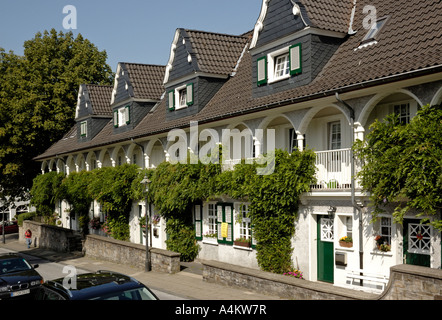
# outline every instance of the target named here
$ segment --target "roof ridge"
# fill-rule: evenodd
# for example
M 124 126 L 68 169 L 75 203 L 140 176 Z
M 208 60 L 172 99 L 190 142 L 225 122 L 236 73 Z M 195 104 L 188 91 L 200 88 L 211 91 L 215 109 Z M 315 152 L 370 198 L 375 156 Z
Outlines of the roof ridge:
M 244 33 L 240 35 L 229 34 L 225 33 L 221 33 L 212 31 L 208 31 L 192 29 L 182 28 L 178 28 L 188 32 L 197 32 L 201 33 L 210 34 L 216 35 L 233 37 L 242 38 L 246 38 L 248 37 L 244 35 L 248 33 L 249 32 Z
M 128 65 L 138 65 L 143 66 L 160 67 L 166 67 L 166 65 L 154 64 L 137 63 L 135 62 L 118 62 L 121 63 Z

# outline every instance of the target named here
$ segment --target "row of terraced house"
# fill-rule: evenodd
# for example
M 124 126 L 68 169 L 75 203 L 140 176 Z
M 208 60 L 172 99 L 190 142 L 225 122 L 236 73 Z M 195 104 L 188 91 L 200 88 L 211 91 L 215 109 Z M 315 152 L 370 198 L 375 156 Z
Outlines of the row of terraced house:
M 161 162 L 170 160 L 168 134 L 173 129 L 184 129 L 189 135 L 192 122 L 199 130 L 212 129 L 220 135 L 224 128 L 252 132 L 250 144 L 258 154 L 267 152 L 266 130 L 274 128 L 275 148 L 287 150 L 310 148 L 316 152 L 316 183 L 309 192 L 302 195 L 293 243 L 293 261 L 308 280 L 329 282 L 339 286 L 349 285 L 348 271 L 363 265 L 364 271 L 389 277 L 389 267 L 404 263 L 417 263 L 433 268 L 441 268 L 441 233 L 428 225 L 421 225 L 414 214 L 406 215 L 403 225 L 393 223 L 392 212 L 387 210 L 377 222 L 372 223 L 368 195 L 363 192 L 352 174 L 357 168 L 351 159 L 351 147 L 355 139 L 363 140 L 375 120 L 396 112 L 403 122 L 408 122 L 422 105 L 442 103 L 441 2 L 436 0 L 410 1 L 264 0 L 254 29 L 241 35 L 231 35 L 178 28 L 171 45 L 169 60 L 166 66 L 119 62 L 113 86 L 81 85 L 79 89 L 75 125 L 64 137 L 35 159 L 41 162 L 42 172 L 55 171 L 69 173 L 109 166 L 136 164 L 142 168 L 156 168 Z M 222 198 L 205 202 L 196 207 L 195 223 L 199 236 L 216 231 L 219 217 L 217 213 L 222 207 L 232 224 L 232 238 L 250 237 L 252 223 L 247 217 L 248 204 L 235 199 Z M 197 237 L 200 247 L 199 258 L 258 268 L 255 249 L 219 241 L 215 238 Z M 145 243 L 138 219 L 145 214 L 145 205 L 143 201 L 133 203 L 130 221 L 130 242 Z M 166 249 L 165 220 L 161 219 L 155 229 L 152 246 Z M 77 219 L 65 215 L 66 202 L 60 200 L 57 209 L 66 228 L 78 229 Z M 368 12 L 366 8 L 376 8 L 375 23 L 365 27 Z M 340 245 L 339 238 L 350 235 L 354 240 L 351 248 Z M 104 219 L 97 202 L 93 203 L 90 216 Z M 382 236 L 390 250 L 380 250 L 376 245 L 376 236 Z M 248 156 L 243 147 L 241 153 L 231 156 L 231 165 Z M 424 236 L 418 242 L 416 229 Z M 262 129 L 265 135 L 257 136 L 258 129 Z

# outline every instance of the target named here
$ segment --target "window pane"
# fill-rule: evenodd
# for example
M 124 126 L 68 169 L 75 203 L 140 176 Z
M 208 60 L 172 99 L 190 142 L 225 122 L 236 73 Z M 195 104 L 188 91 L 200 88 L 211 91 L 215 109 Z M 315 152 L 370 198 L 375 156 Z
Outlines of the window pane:
M 289 59 L 288 54 L 286 54 L 281 56 L 280 56 L 275 59 L 275 78 L 278 78 L 289 74 L 290 70 Z

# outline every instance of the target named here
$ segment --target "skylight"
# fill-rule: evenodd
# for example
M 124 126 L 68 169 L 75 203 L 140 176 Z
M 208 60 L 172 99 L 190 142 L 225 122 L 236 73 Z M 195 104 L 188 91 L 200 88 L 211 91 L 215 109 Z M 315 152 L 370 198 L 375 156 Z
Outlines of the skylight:
M 379 33 L 381 29 L 385 23 L 387 19 L 387 17 L 385 17 L 378 20 L 374 23 L 373 24 L 363 39 L 362 42 L 374 41 L 376 37 Z

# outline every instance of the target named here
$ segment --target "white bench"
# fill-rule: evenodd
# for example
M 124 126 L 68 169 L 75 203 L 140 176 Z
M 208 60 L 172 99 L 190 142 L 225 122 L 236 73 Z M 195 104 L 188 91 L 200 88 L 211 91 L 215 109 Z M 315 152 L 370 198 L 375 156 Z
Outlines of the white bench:
M 384 290 L 389 281 L 388 275 L 381 274 L 369 272 L 359 269 L 346 269 L 347 272 L 346 277 L 350 282 L 350 286 L 355 289 L 375 291 Z M 374 288 L 373 286 L 366 286 L 367 281 L 371 284 L 376 284 L 381 286 L 381 289 Z M 360 281 L 363 281 L 363 286 L 360 286 Z M 356 280 L 360 280 L 355 285 L 354 281 Z

